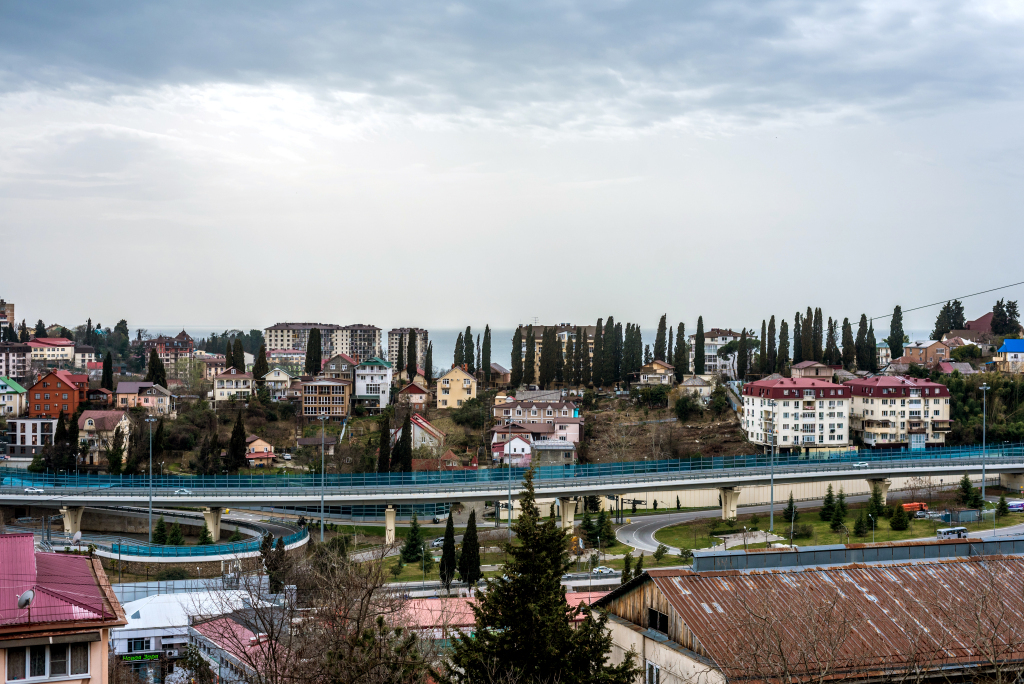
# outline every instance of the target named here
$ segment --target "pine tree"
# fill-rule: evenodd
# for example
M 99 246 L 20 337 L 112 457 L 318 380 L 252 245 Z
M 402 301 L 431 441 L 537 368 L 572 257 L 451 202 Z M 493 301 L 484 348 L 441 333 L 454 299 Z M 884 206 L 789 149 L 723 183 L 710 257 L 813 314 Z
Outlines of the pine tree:
M 197 545 L 209 545 L 213 543 L 212 535 L 206 522 L 204 520 L 204 523 L 200 533 Z
M 768 374 L 774 373 L 777 365 L 777 359 L 778 353 L 776 341 L 776 323 L 775 316 L 771 315 L 767 330 L 767 341 L 766 345 L 767 361 L 763 373 Z
M 228 369 L 234 367 L 234 361 L 233 350 L 230 339 L 225 342 L 225 349 L 224 353 L 225 359 L 225 369 Z
M 391 449 L 390 440 L 391 434 L 390 411 L 386 410 L 379 415 L 377 421 L 379 439 L 378 444 L 377 473 L 391 472 Z
M 151 351 L 148 363 L 147 374 L 144 379 L 148 382 L 152 382 L 165 388 L 167 387 L 167 382 L 166 371 L 162 362 L 159 357 L 154 347 Z
M 154 526 L 152 538 L 154 544 L 165 545 L 167 541 L 168 534 L 166 524 L 163 516 L 161 515 Z
M 441 585 L 447 593 L 448 592 L 456 571 L 456 558 L 455 539 L 453 521 L 451 512 L 449 512 L 446 525 L 442 550 L 442 554 L 439 568 Z
M 506 544 L 505 581 L 489 583 L 488 591 L 480 596 L 475 609 L 475 626 L 471 634 L 459 635 L 451 645 L 448 681 L 454 684 L 467 684 L 488 681 L 555 681 L 565 684 L 601 682 L 605 684 L 627 684 L 640 675 L 630 652 L 621 665 L 610 665 L 611 635 L 606 630 L 607 616 L 602 613 L 575 609 L 566 603 L 560 578 L 570 567 L 565 535 L 554 521 L 541 521 L 535 504 L 532 469 L 526 473 L 521 501 L 521 513 L 514 526 L 518 544 Z M 573 623 L 578 614 L 583 616 L 582 622 Z
M 795 315 L 793 333 L 793 342 L 792 365 L 798 364 L 804 360 L 802 343 L 803 335 L 803 324 L 801 315 L 798 311 Z
M 480 549 L 477 530 L 475 510 L 471 510 L 463 540 L 461 553 L 458 560 L 459 577 L 462 582 L 470 586 L 475 586 L 482 576 L 480 560 Z
M 485 382 L 490 386 L 492 373 L 491 364 L 491 332 L 488 323 L 485 327 L 482 349 L 482 360 Z
M 697 329 L 694 344 L 694 373 L 702 376 L 705 372 L 704 326 L 702 316 L 698 317 Z
M 818 360 L 814 356 L 815 348 L 814 342 L 815 336 L 814 313 L 809 306 L 802 321 L 801 336 L 801 353 L 804 361 Z
M 424 366 L 425 379 L 427 383 L 428 387 L 433 384 L 433 379 L 432 342 L 428 342 L 425 357 Z
M 228 537 L 228 542 L 235 543 L 240 542 L 244 540 L 244 538 L 240 531 L 238 526 L 236 525 L 233 532 L 229 538 Z
M 591 380 L 596 387 L 602 386 L 602 377 L 604 366 L 603 343 L 603 319 L 598 317 L 595 329 L 593 347 L 593 354 L 591 360 Z
M 37 323 L 35 327 L 34 336 L 36 338 L 46 338 L 47 336 L 46 328 L 42 320 L 43 319 L 38 319 Z
M 404 543 L 400 551 L 400 556 L 403 562 L 408 563 L 418 563 L 423 556 L 424 550 L 424 540 L 421 528 L 418 522 L 417 515 L 413 513 L 408 533 Z
M 747 347 L 747 332 L 745 327 L 741 332 L 736 355 L 736 379 L 742 382 L 745 380 L 747 372 L 747 360 L 748 356 Z
M 855 522 L 853 534 L 858 537 L 864 537 L 868 532 L 868 527 L 864 509 L 861 509 L 858 517 Z
M 990 327 L 993 335 L 1005 335 L 1008 331 L 1008 317 L 1005 305 L 1004 299 L 999 299 L 993 307 Z
M 460 332 L 457 339 L 454 352 L 453 365 L 455 367 L 462 367 L 465 362 L 465 348 L 464 335 Z
M 662 361 L 666 361 L 666 343 L 667 321 L 667 315 L 663 314 L 659 321 L 654 346 L 654 358 Z
M 414 330 L 410 330 L 407 349 L 405 351 L 405 369 L 410 383 L 414 381 L 417 375 L 418 369 L 418 358 L 419 352 L 418 348 L 417 335 Z M 402 369 L 401 363 L 397 371 L 400 373 Z
M 777 354 L 775 371 L 785 376 L 787 366 L 789 359 L 789 334 L 788 323 L 786 320 L 782 320 L 780 328 L 779 344 Z
M 512 344 L 510 375 L 510 381 L 513 388 L 517 388 L 523 384 L 524 374 L 524 367 L 523 354 L 524 356 L 522 329 L 518 326 L 514 333 Z
M 632 578 L 635 579 L 641 577 L 644 573 L 643 563 L 644 557 L 642 552 L 637 559 L 636 564 L 634 567 Z
M 905 334 L 903 328 L 901 307 L 897 305 L 894 310 L 891 320 L 890 329 L 890 334 L 887 339 L 887 343 L 890 349 L 891 357 L 893 361 L 902 356 Z
M 619 352 L 618 347 L 618 341 L 616 337 L 616 327 L 613 316 L 609 316 L 605 322 L 602 340 L 602 348 L 603 366 L 601 375 L 603 384 L 609 386 L 614 385 L 616 381 L 616 357 Z
M 311 329 L 307 339 L 306 351 L 304 369 L 304 374 L 310 376 L 316 376 L 320 374 L 322 367 L 322 347 L 321 334 L 318 328 Z M 234 358 L 234 364 L 237 369 L 239 360 Z M 241 363 L 244 369 L 244 358 Z
M 236 337 L 233 343 L 233 352 L 234 366 L 238 371 L 240 373 L 246 373 L 245 354 L 241 339 Z M 320 349 L 319 340 L 319 331 L 317 331 L 318 342 L 317 347 L 318 350 Z M 317 356 L 318 362 L 320 358 L 320 353 L 318 351 Z M 319 362 L 316 372 L 319 373 Z
M 874 354 L 874 349 L 868 351 L 867 344 L 867 340 L 868 322 L 865 314 L 862 314 L 860 319 L 855 343 L 856 355 L 856 366 L 859 371 L 868 371 L 870 367 L 870 356 Z
M 474 341 L 470 326 L 467 326 L 463 339 L 465 347 L 464 354 L 464 363 L 468 366 L 467 370 L 471 375 L 475 375 L 475 362 Z
M 581 536 L 588 545 L 592 544 L 594 539 L 596 536 L 595 527 L 588 508 L 584 507 L 583 516 L 579 526 Z
M 897 531 L 903 531 L 908 529 L 910 525 L 910 518 L 905 508 L 901 505 L 897 505 L 889 523 L 892 530 Z
M 525 341 L 526 343 L 526 354 L 523 372 L 523 380 L 525 384 L 531 385 L 536 383 L 536 364 L 537 366 L 535 333 L 532 325 L 528 325 Z
M 951 301 L 947 301 L 941 308 L 937 316 L 934 328 L 929 339 L 936 340 L 941 340 L 944 335 L 952 329 L 951 323 L 952 309 Z
M 614 530 L 612 526 L 611 518 L 606 510 L 599 511 L 595 525 L 595 532 L 600 544 L 607 546 L 613 544 L 615 540 Z
M 872 516 L 873 519 L 877 520 L 883 515 L 885 507 L 884 500 L 883 502 L 881 491 L 877 485 L 872 484 L 870 497 L 867 507 L 867 513 Z
M 627 552 L 624 557 L 623 561 L 624 561 L 623 569 L 620 581 L 620 584 L 625 584 L 632 579 L 632 575 L 633 557 L 631 552 Z
M 769 372 L 767 346 L 767 325 L 765 319 L 762 320 L 761 333 L 759 343 L 758 373 L 762 375 L 767 375 Z
M 113 391 L 113 375 L 112 356 L 110 351 L 108 350 L 104 358 L 103 364 L 101 384 L 101 388 Z
M 676 381 L 681 383 L 688 370 L 688 364 L 687 352 L 685 342 L 685 327 L 684 323 L 680 322 L 676 333 L 675 346 L 672 363 L 674 365 Z
M 839 532 L 845 523 L 845 516 L 837 505 L 833 510 L 833 514 L 830 523 L 830 529 L 834 532 Z
M 172 546 L 182 546 L 185 544 L 183 531 L 179 523 L 175 522 L 171 526 L 169 531 L 168 531 L 166 544 Z
M 818 362 L 822 361 L 824 356 L 823 351 L 823 340 L 824 334 L 822 313 L 820 308 L 815 308 L 813 315 L 812 338 L 812 351 L 814 360 Z
M 856 348 L 852 331 L 852 327 L 848 318 L 844 318 L 842 326 L 842 363 L 845 370 L 852 371 L 856 360 Z
M 229 472 L 236 473 L 242 468 L 247 466 L 246 451 L 246 436 L 242 415 L 242 411 L 239 411 L 231 435 L 227 451 L 227 461 L 224 465 Z
M 964 310 L 962 303 L 958 300 L 953 300 L 951 304 L 950 319 L 951 330 L 962 330 L 966 328 L 966 324 Z
M 995 515 L 998 517 L 1002 517 L 1008 515 L 1010 512 L 1007 500 L 1006 499 L 1005 493 L 1002 493 L 996 508 Z
M 819 516 L 822 521 L 830 521 L 834 512 L 835 506 L 835 497 L 832 485 L 829 484 L 826 491 L 822 506 L 819 512 Z
M 799 517 L 799 513 L 795 501 L 793 493 L 791 491 L 786 508 L 783 511 L 783 520 L 788 523 L 795 523 Z
M 965 473 L 959 481 L 956 496 L 958 503 L 965 506 L 971 506 L 975 498 L 974 493 L 974 487 L 968 474 Z

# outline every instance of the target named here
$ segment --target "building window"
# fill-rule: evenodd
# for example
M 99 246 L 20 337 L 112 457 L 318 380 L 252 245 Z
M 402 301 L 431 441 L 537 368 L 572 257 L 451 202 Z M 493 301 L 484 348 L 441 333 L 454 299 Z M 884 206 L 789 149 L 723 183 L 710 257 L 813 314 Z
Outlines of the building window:
M 648 628 L 667 634 L 668 634 L 668 616 L 652 608 L 648 608 Z
M 7 681 L 53 677 L 62 677 L 89 673 L 89 643 L 74 643 L 57 645 L 41 645 L 7 649 Z

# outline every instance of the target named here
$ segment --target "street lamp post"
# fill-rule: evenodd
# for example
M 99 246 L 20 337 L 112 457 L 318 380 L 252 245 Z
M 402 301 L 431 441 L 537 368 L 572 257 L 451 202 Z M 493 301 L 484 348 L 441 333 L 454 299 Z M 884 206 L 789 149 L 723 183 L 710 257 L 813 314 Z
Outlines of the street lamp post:
M 317 417 L 321 421 L 322 435 L 322 445 L 321 454 L 322 458 L 321 471 L 321 495 L 320 518 L 320 538 L 321 544 L 324 540 L 324 532 L 325 528 L 324 521 L 325 508 L 324 504 L 325 496 L 325 422 L 328 418 L 327 414 L 322 414 Z
M 983 392 L 983 441 L 982 484 L 982 511 L 985 507 L 986 479 L 986 460 L 987 456 L 986 437 L 987 409 L 987 390 L 991 388 L 987 384 L 983 384 L 980 388 Z
M 149 417 L 144 419 L 149 425 L 149 469 L 148 473 L 149 477 L 149 507 L 148 512 L 149 534 L 149 543 L 153 543 L 153 486 L 152 467 L 153 463 L 152 456 L 152 424 L 156 422 L 156 418 Z

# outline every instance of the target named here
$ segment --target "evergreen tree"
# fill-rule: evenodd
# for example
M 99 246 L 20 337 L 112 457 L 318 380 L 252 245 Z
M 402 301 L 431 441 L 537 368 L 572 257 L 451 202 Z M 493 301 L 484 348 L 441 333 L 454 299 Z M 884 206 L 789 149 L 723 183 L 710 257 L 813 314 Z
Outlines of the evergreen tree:
M 425 377 L 428 387 L 433 384 L 433 372 L 432 349 L 432 342 L 428 342 L 425 357 L 425 367 L 424 369 Z
M 865 515 L 865 509 L 861 509 L 857 519 L 856 519 L 853 531 L 853 534 L 858 537 L 864 537 L 868 532 L 868 527 Z
M 608 546 L 614 543 L 615 539 L 614 531 L 612 524 L 611 518 L 607 511 L 601 510 L 598 514 L 595 526 L 596 535 L 603 546 Z
M 406 357 L 406 334 L 401 334 L 397 345 L 398 349 L 398 356 L 397 360 L 396 373 L 399 373 L 407 368 Z M 414 376 L 409 376 L 410 382 Z
M 736 370 L 737 380 L 744 381 L 747 373 L 747 361 L 748 357 L 747 346 L 747 332 L 745 327 L 741 332 L 736 355 Z
M 835 507 L 840 513 L 844 522 L 848 513 L 848 508 L 844 491 L 841 486 L 836 497 Z
M 956 496 L 958 503 L 965 506 L 972 506 L 975 499 L 974 490 L 975 489 L 968 474 L 965 473 L 959 481 Z
M 209 545 L 213 543 L 212 535 L 206 522 L 204 520 L 204 523 L 200 533 L 197 545 Z
M 1002 517 L 1008 515 L 1010 512 L 1006 498 L 1005 493 L 1002 493 L 996 508 L 995 515 L 998 517 Z
M 561 343 L 556 332 L 553 331 L 552 336 L 554 343 L 554 378 L 555 382 L 565 385 L 565 353 Z
M 877 520 L 884 514 L 885 506 L 880 489 L 876 485 L 872 483 L 871 492 L 867 508 L 867 513 L 872 516 L 873 519 Z
M 688 364 L 687 352 L 685 342 L 685 327 L 684 323 L 680 322 L 676 333 L 675 346 L 672 363 L 675 369 L 675 377 L 677 382 L 681 382 L 688 371 Z
M 673 328 L 670 326 L 668 326 L 668 337 L 667 350 L 666 354 L 668 358 L 664 359 L 665 362 L 671 364 L 674 350 L 673 343 Z
M 837 323 L 830 316 L 828 320 L 827 330 L 826 347 L 824 355 L 827 365 L 839 365 L 843 359 L 839 349 Z
M 225 357 L 225 370 L 229 369 L 234 367 L 234 358 L 233 349 L 231 344 L 231 340 L 227 340 L 225 344 L 225 349 L 224 353 Z
M 950 317 L 951 330 L 961 330 L 966 329 L 966 324 L 963 305 L 959 300 L 953 300 L 951 304 Z
M 108 350 L 104 358 L 103 364 L 101 384 L 101 388 L 113 391 L 113 369 L 111 352 Z
M 577 325 L 575 333 L 574 358 L 573 364 L 574 364 L 573 374 L 574 374 L 575 385 L 580 386 L 583 384 L 583 377 L 582 373 L 583 365 L 583 357 L 586 352 L 587 341 L 585 337 L 584 329 Z
M 419 353 L 417 341 L 417 335 L 414 330 L 410 330 L 407 349 L 405 351 L 405 369 L 410 383 L 415 380 L 418 370 L 418 355 Z M 397 370 L 400 373 L 402 369 L 401 363 Z
M 623 379 L 622 364 L 624 352 L 624 335 L 622 323 L 616 323 L 614 333 L 615 344 L 614 367 L 614 382 L 622 382 Z
M 167 382 L 166 371 L 162 362 L 159 357 L 154 347 L 151 351 L 148 363 L 147 374 L 144 379 L 148 382 L 152 382 L 165 388 L 167 387 Z
M 183 531 L 179 523 L 176 522 L 171 525 L 167 535 L 167 545 L 174 546 L 182 546 L 185 544 Z
M 764 319 L 762 321 L 761 334 L 759 344 L 758 373 L 762 375 L 766 375 L 770 372 L 768 364 L 767 339 L 767 325 Z
M 654 358 L 663 361 L 667 361 L 666 350 L 667 315 L 663 314 L 659 321 L 654 346 Z
M 638 558 L 634 567 L 632 578 L 635 579 L 641 577 L 644 573 L 643 562 L 644 558 L 642 551 Z
M 852 331 L 852 327 L 848 318 L 844 318 L 842 326 L 842 363 L 845 370 L 853 371 L 856 360 L 856 348 Z
M 403 562 L 408 564 L 419 563 L 423 556 L 425 543 L 419 523 L 416 514 L 413 513 L 408 534 L 400 551 L 400 556 Z
M 471 375 L 475 375 L 475 362 L 474 341 L 470 326 L 467 326 L 463 339 L 465 347 L 464 352 L 464 363 L 468 366 L 467 370 Z
M 288 573 L 288 564 L 284 542 L 284 537 L 278 537 L 272 556 L 273 560 L 273 572 L 268 572 L 269 586 L 270 593 L 278 594 L 284 591 L 284 580 Z
M 475 510 L 471 510 L 463 540 L 461 553 L 458 560 L 458 566 L 460 580 L 470 586 L 475 586 L 482 576 L 480 560 L 480 549 L 477 530 Z
M 584 338 L 584 343 L 581 350 L 581 372 L 580 370 L 581 384 L 584 386 L 590 386 L 592 382 L 592 359 L 589 340 L 586 339 L 586 328 L 581 328 Z
M 554 326 L 546 326 L 542 333 L 540 363 L 538 383 L 542 389 L 548 389 L 551 385 L 555 378 L 557 348 L 557 340 Z
M 465 362 L 465 348 L 464 335 L 460 332 L 457 339 L 454 352 L 453 365 L 455 367 L 462 367 Z
M 777 354 L 775 371 L 781 374 L 785 375 L 787 366 L 789 359 L 789 334 L 788 323 L 786 320 L 782 320 L 780 328 L 779 342 Z
M 18 342 L 18 335 L 13 323 L 13 321 L 10 321 L 5 332 L 5 342 Z
M 799 513 L 795 501 L 793 493 L 791 491 L 786 508 L 783 511 L 783 520 L 788 523 L 795 523 L 799 518 Z
M 767 329 L 766 352 L 767 356 L 764 373 L 769 374 L 774 373 L 777 365 L 777 359 L 778 353 L 776 341 L 776 323 L 775 316 L 771 315 Z
M 890 334 L 886 341 L 890 349 L 891 357 L 893 361 L 902 356 L 905 334 L 903 328 L 901 307 L 897 305 L 894 310 L 891 320 L 890 329 Z
M 240 531 L 238 526 L 236 525 L 233 532 L 229 538 L 228 537 L 228 542 L 235 543 L 240 542 L 244 540 L 244 538 Z
M 121 427 L 117 427 L 106 453 L 108 473 L 112 475 L 120 475 L 122 471 L 125 449 L 125 444 L 124 435 Z
M 42 320 L 43 319 L 38 319 L 37 323 L 35 327 L 34 336 L 36 338 L 46 338 L 47 336 L 46 328 Z
M 652 354 L 650 345 L 644 345 L 644 355 L 643 359 L 644 365 L 650 364 L 653 360 L 653 356 Z
M 245 354 L 241 339 L 236 337 L 233 343 L 233 354 L 234 366 L 239 373 L 246 373 Z M 317 349 L 320 349 L 319 331 L 317 329 Z M 318 362 L 316 373 L 318 374 L 320 370 L 320 365 Z M 318 350 L 317 355 L 317 360 L 320 361 L 320 353 Z
M 310 376 L 316 376 L 320 374 L 322 367 L 322 347 L 321 334 L 319 328 L 312 328 L 308 336 L 307 341 L 304 370 L 304 374 Z M 239 363 L 239 359 L 233 359 L 236 369 Z M 244 369 L 244 358 L 241 363 Z
M 858 370 L 865 371 L 870 369 L 870 357 L 874 352 L 874 350 L 868 351 L 867 344 L 867 340 L 868 322 L 865 314 L 862 314 L 860 319 L 855 343 L 856 355 L 856 366 Z
M 484 373 L 485 382 L 489 385 L 491 381 L 492 370 L 491 369 L 491 332 L 488 323 L 485 327 L 482 349 L 482 362 Z
M 868 366 L 865 369 L 875 373 L 878 369 L 878 359 L 876 351 L 877 343 L 873 327 L 873 323 L 870 323 L 868 329 L 865 352 L 866 350 Z
M 24 343 L 28 342 L 30 338 L 27 326 L 24 318 L 20 325 L 19 332 L 19 342 Z
M 592 545 L 596 535 L 595 527 L 588 508 L 584 507 L 583 516 L 579 526 L 580 534 L 584 540 L 588 545 Z
M 834 532 L 839 532 L 845 523 L 845 516 L 839 506 L 836 506 L 833 510 L 833 514 L 830 523 L 830 529 Z
M 532 325 L 528 325 L 525 339 L 526 343 L 525 359 L 523 371 L 523 380 L 526 385 L 536 384 L 536 364 L 537 366 L 535 333 Z
M 939 340 L 952 329 L 951 321 L 952 311 L 951 301 L 947 301 L 941 308 L 936 320 L 934 328 L 929 339 L 935 340 Z
M 154 544 L 165 545 L 167 541 L 168 534 L 166 524 L 163 516 L 161 515 L 154 526 L 152 538 Z
M 624 557 L 624 564 L 620 582 L 620 584 L 625 584 L 632 579 L 632 575 L 633 557 L 631 552 L 627 552 Z
M 567 386 L 573 387 L 578 385 L 579 383 L 575 373 L 575 356 L 574 335 L 568 334 L 564 352 L 565 356 L 565 361 L 563 373 L 564 377 L 564 381 Z
M 820 308 L 815 308 L 813 318 L 813 322 L 812 333 L 813 337 L 812 342 L 813 348 L 814 360 L 818 362 L 822 361 L 824 357 L 823 350 L 823 336 L 824 336 L 822 312 Z
M 694 373 L 698 375 L 703 375 L 705 371 L 704 326 L 702 316 L 698 317 L 697 329 L 694 344 Z
M 391 466 L 393 471 L 400 472 L 412 472 L 412 428 L 410 415 L 406 414 L 404 419 L 402 428 L 398 438 L 395 443 L 392 453 Z
M 533 471 L 528 470 L 524 481 L 520 515 L 515 524 L 515 531 L 519 544 L 506 544 L 505 579 L 500 582 L 491 582 L 474 607 L 475 627 L 470 634 L 460 635 L 452 642 L 448 680 L 452 684 L 466 684 L 497 681 L 559 682 L 563 684 L 625 684 L 633 682 L 640 673 L 630 652 L 621 665 L 610 665 L 611 635 L 606 630 L 607 616 L 600 612 L 570 607 L 566 602 L 560 578 L 571 567 L 564 534 L 554 521 L 541 521 L 534 500 Z M 581 615 L 583 622 L 574 622 Z
M 236 473 L 242 468 L 247 467 L 246 450 L 246 436 L 242 415 L 242 411 L 239 411 L 231 435 L 227 451 L 227 461 L 224 465 L 229 472 Z
M 814 313 L 809 306 L 802 321 L 801 336 L 801 351 L 804 361 L 820 360 L 820 356 L 816 359 L 815 356 L 815 343 L 814 345 L 815 336 Z
M 798 311 L 795 315 L 793 333 L 793 342 L 792 365 L 798 364 L 804 360 L 802 343 L 803 335 L 803 324 L 801 315 Z
M 441 585 L 447 593 L 448 592 L 456 571 L 456 558 L 455 539 L 453 521 L 451 512 L 449 512 L 446 525 L 442 550 L 442 554 L 439 568 Z
M 517 388 L 523 384 L 524 375 L 523 348 L 522 328 L 518 326 L 514 333 L 512 344 L 510 375 L 511 384 L 513 388 Z
M 384 410 L 378 417 L 377 422 L 379 439 L 378 444 L 377 473 L 391 472 L 391 447 L 390 442 L 391 434 L 390 411 Z
M 895 531 L 903 531 L 908 529 L 910 525 L 910 518 L 905 508 L 901 505 L 897 505 L 893 514 L 890 520 L 890 528 Z
M 616 357 L 620 353 L 618 341 L 616 334 L 616 325 L 612 316 L 609 316 L 606 320 L 604 327 L 602 342 L 603 358 L 603 366 L 601 375 L 603 384 L 609 386 L 614 385 L 616 381 Z
M 596 388 L 603 385 L 604 356 L 603 351 L 603 318 L 598 318 L 595 328 L 593 348 L 593 354 L 591 360 L 591 380 Z
M 1005 306 L 1004 299 L 999 299 L 993 307 L 990 327 L 993 335 L 1003 335 L 1007 334 L 1008 318 Z
M 476 340 L 476 356 L 475 371 L 480 373 L 481 367 L 481 337 L 479 333 L 477 333 Z
M 270 370 L 267 361 L 267 352 L 265 343 L 261 344 L 254 361 L 253 370 L 253 376 L 259 386 L 262 387 L 266 384 L 264 378 Z

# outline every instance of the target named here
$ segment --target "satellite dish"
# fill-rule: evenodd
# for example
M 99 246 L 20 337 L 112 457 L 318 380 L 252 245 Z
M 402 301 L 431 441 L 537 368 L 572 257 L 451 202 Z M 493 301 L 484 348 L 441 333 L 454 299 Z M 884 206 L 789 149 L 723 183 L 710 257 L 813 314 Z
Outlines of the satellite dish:
M 73 543 L 77 543 L 81 540 L 81 536 L 82 536 L 80 531 L 79 531 L 74 534 L 73 539 Z
M 25 609 L 29 607 L 34 598 L 34 591 L 30 589 L 24 592 L 19 598 L 17 604 L 19 609 Z

